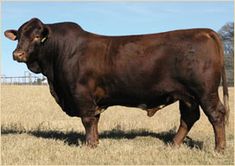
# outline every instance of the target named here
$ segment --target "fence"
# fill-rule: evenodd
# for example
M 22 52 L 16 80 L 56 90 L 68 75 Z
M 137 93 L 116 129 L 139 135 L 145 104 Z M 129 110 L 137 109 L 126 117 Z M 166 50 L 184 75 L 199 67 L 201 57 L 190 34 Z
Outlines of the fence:
M 35 76 L 28 72 L 26 72 L 25 71 L 24 76 L 15 76 L 13 77 L 9 76 L 1 75 L 1 84 L 5 84 L 20 85 L 47 85 L 47 81 L 45 76 L 44 78 L 42 75 L 41 79 L 39 76 Z

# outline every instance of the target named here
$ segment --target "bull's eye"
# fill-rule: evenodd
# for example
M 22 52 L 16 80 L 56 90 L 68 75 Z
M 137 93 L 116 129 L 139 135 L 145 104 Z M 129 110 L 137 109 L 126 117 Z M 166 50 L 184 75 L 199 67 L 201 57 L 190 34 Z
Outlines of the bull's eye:
M 35 40 L 39 40 L 40 38 L 39 34 L 38 36 L 37 34 L 34 38 Z

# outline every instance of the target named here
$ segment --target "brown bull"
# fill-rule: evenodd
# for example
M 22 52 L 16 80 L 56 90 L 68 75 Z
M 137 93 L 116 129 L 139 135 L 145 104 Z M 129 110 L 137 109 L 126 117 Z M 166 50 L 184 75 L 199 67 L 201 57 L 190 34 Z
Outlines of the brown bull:
M 228 101 L 228 91 L 226 80 L 224 65 L 224 58 L 222 44 L 217 34 L 213 31 L 209 29 L 198 29 L 180 30 L 155 34 L 126 36 L 104 36 L 90 33 L 85 31 L 78 25 L 74 23 L 67 22 L 52 24 L 44 24 L 38 19 L 34 18 L 25 23 L 17 30 L 9 30 L 5 31 L 5 36 L 12 40 L 18 40 L 18 44 L 16 49 L 13 53 L 14 60 L 26 63 L 29 70 L 35 73 L 41 73 L 47 77 L 51 93 L 64 112 L 71 116 L 81 117 L 84 126 L 86 131 L 86 143 L 91 146 L 96 146 L 98 142 L 98 123 L 101 110 L 113 105 L 120 105 L 134 107 L 140 107 L 146 110 L 149 116 L 153 116 L 156 111 L 176 101 L 179 101 L 181 117 L 179 129 L 172 142 L 177 145 L 181 144 L 193 125 L 200 118 L 199 105 L 204 111 L 213 127 L 215 136 L 215 146 L 216 150 L 223 150 L 225 147 L 225 122 L 229 112 Z M 219 98 L 218 89 L 222 77 L 224 97 L 224 107 Z

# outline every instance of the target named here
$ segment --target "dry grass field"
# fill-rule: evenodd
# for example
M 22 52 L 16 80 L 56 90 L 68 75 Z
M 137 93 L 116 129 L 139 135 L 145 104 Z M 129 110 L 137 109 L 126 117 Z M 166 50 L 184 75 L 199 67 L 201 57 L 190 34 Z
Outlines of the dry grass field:
M 147 117 L 146 112 L 139 109 L 122 107 L 118 106 L 108 108 L 101 116 L 99 125 L 100 143 L 98 147 L 94 149 L 90 149 L 83 144 L 84 140 L 84 129 L 79 118 L 72 118 L 67 116 L 59 107 L 49 93 L 49 88 L 46 86 L 7 86 L 2 85 L 1 94 L 1 165 L 22 164 L 35 165 L 33 164 L 48 165 L 64 165 L 68 164 L 72 165 L 95 164 L 148 164 L 166 164 L 170 165 L 181 164 L 195 164 L 234 165 L 234 105 L 233 107 L 234 95 L 233 88 L 230 88 L 230 105 L 231 109 L 230 118 L 230 124 L 227 128 L 227 148 L 224 155 L 214 152 L 214 136 L 212 127 L 202 111 L 200 120 L 195 125 L 190 132 L 184 144 L 180 147 L 171 147 L 170 143 L 178 127 L 180 115 L 178 108 L 178 103 L 173 104 L 156 113 L 152 118 Z

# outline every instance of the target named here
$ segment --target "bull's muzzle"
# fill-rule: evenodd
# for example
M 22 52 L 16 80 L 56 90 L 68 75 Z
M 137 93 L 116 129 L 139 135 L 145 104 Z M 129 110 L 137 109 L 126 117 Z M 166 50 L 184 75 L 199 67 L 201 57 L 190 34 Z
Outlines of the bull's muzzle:
M 13 52 L 13 59 L 19 62 L 26 62 L 27 60 L 25 51 L 17 50 Z

